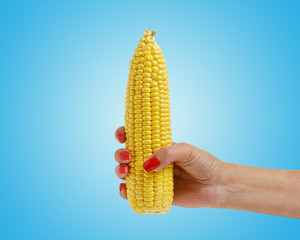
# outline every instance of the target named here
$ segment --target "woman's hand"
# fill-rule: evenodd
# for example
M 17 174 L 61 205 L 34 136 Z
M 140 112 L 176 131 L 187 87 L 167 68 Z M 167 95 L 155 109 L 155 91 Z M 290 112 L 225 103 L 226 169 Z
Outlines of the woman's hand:
M 163 168 L 173 162 L 174 164 L 174 194 L 173 205 L 192 208 L 199 207 L 217 207 L 218 202 L 221 197 L 222 190 L 221 175 L 222 167 L 224 163 L 208 152 L 186 143 L 174 143 L 174 144 L 163 148 L 155 152 L 143 165 L 145 170 L 149 172 Z M 115 153 L 115 159 L 119 164 L 115 170 L 116 174 L 119 178 L 124 180 L 128 172 L 128 164 L 130 161 L 131 156 L 129 151 L 123 148 L 120 148 Z M 124 127 L 121 127 L 116 130 L 115 137 L 120 143 L 124 143 L 126 140 Z M 122 183 L 120 185 L 120 196 L 126 199 L 126 184 Z
M 285 170 L 261 168 L 223 162 L 211 154 L 205 151 L 186 143 L 174 143 L 155 152 L 143 165 L 144 169 L 148 172 L 154 171 L 166 167 L 169 163 L 174 163 L 174 194 L 173 205 L 192 208 L 199 207 L 206 207 L 221 208 L 241 210 L 298 218 L 300 218 L 300 170 Z M 118 149 L 115 154 L 115 160 L 121 164 L 116 167 L 116 174 L 119 178 L 124 179 L 128 173 L 128 167 L 127 165 L 130 161 L 130 152 L 125 149 Z M 116 139 L 122 144 L 126 141 L 124 127 L 119 127 L 115 134 Z M 120 183 L 120 195 L 126 199 L 126 184 Z
M 174 143 L 173 145 L 165 147 L 155 152 L 143 165 L 144 169 L 148 172 L 154 171 L 165 167 L 172 162 L 174 163 L 174 194 L 173 205 L 192 208 L 199 207 L 206 207 L 221 208 L 241 210 L 298 218 L 300 218 L 300 170 L 285 170 L 261 168 L 223 162 L 211 154 L 205 151 L 186 143 Z M 127 165 L 130 161 L 130 152 L 125 149 L 118 149 L 115 154 L 115 160 L 121 164 L 116 167 L 116 174 L 119 178 L 124 179 L 128 173 L 128 167 Z M 119 127 L 115 134 L 116 139 L 122 144 L 126 141 L 124 127 Z M 126 184 L 120 183 L 120 195 L 126 199 Z

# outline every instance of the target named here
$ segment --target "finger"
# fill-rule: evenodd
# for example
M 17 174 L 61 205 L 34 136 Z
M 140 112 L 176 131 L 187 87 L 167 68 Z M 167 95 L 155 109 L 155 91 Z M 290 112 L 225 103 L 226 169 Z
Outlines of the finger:
M 116 161 L 119 163 L 124 164 L 128 164 L 130 162 L 131 156 L 130 152 L 127 150 L 123 148 L 121 148 L 116 151 L 114 156 Z
M 121 127 L 120 127 L 116 130 L 115 135 L 116 140 L 121 143 L 124 143 L 126 141 L 125 132 L 125 127 L 123 126 Z
M 127 199 L 126 186 L 126 184 L 125 183 L 121 183 L 119 187 L 119 193 L 122 198 Z
M 179 144 L 175 144 L 168 146 L 164 147 L 156 151 L 148 160 L 144 162 L 143 166 L 146 171 L 150 172 L 154 170 L 158 170 L 163 168 L 173 162 L 183 163 L 189 160 L 192 150 L 193 146 L 186 143 L 177 143 Z
M 128 169 L 129 170 L 127 165 L 118 165 L 115 169 L 115 173 L 117 176 L 119 178 L 124 180 L 128 173 Z

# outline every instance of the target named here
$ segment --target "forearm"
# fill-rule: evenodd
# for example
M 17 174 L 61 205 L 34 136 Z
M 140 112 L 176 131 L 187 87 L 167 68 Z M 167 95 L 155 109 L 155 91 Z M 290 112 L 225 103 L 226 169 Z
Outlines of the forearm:
M 231 209 L 242 210 L 289 217 L 300 218 L 300 171 L 258 168 L 235 164 L 225 163 L 224 166 L 224 174 L 221 181 L 222 183 L 220 198 L 218 202 L 218 207 Z

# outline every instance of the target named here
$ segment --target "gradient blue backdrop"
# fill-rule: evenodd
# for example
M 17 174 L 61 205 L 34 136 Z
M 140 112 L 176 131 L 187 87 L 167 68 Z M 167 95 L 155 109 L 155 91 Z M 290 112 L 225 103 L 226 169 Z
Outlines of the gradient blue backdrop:
M 299 239 L 300 220 L 239 211 L 211 209 L 188 209 L 173 207 L 168 215 L 146 216 L 136 215 L 118 194 L 119 181 L 114 174 L 114 151 L 121 146 L 115 140 L 113 134 L 115 129 L 123 124 L 125 89 L 130 59 L 143 32 L 150 25 L 157 30 L 157 41 L 163 50 L 168 66 L 171 92 L 173 135 L 175 141 L 186 141 L 211 152 L 224 161 L 269 168 L 300 169 L 300 109 L 300 71 L 300 8 L 296 1 L 161 1 L 18 1 L 0 1 L 0 104 L 1 108 L 0 127 L 0 221 L 0 239 L 168 239 Z

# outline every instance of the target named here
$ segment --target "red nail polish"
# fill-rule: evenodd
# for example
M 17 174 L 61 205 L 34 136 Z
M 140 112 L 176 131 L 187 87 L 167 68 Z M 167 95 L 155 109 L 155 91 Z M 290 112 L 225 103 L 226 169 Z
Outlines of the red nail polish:
M 127 166 L 123 165 L 119 167 L 119 173 L 122 174 L 126 174 L 126 167 Z
M 117 135 L 117 139 L 121 144 L 123 139 L 123 134 L 122 133 L 118 133 Z
M 123 186 L 122 182 L 119 186 L 119 191 L 121 192 L 123 190 Z
M 119 153 L 119 155 L 120 159 L 123 160 L 130 160 L 131 155 L 129 151 L 126 150 Z
M 159 160 L 157 159 L 159 158 L 153 157 L 151 158 L 145 162 L 144 162 L 143 166 L 146 171 L 149 172 L 150 172 L 157 168 L 160 164 Z

